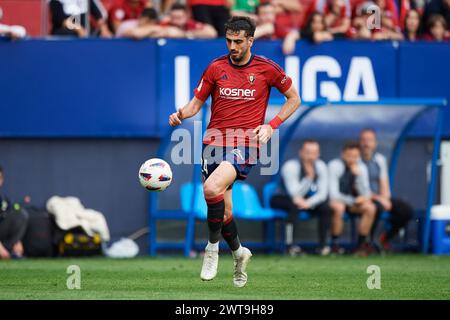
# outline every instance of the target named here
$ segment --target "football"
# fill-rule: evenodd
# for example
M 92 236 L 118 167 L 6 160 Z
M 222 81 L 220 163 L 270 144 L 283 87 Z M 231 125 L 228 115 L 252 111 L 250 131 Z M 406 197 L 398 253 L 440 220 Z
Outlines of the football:
M 158 158 L 148 159 L 145 163 L 143 163 L 139 170 L 139 180 L 141 185 L 149 191 L 154 191 L 158 192 L 163 191 L 171 184 L 172 178 L 172 172 L 169 164 L 165 161 Z

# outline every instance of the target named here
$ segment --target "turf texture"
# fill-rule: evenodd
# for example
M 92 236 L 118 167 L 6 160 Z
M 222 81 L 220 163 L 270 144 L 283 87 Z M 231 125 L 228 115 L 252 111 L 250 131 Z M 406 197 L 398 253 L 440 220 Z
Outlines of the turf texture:
M 450 299 L 450 256 L 432 256 L 412 255 L 378 256 L 363 258 L 349 256 L 333 257 L 304 256 L 298 257 L 269 256 L 255 253 L 248 268 L 249 282 L 245 288 L 234 288 L 232 284 L 233 261 L 228 253 L 221 253 L 218 276 L 211 282 L 202 282 L 199 277 L 202 259 L 198 258 L 191 259 L 178 257 L 141 258 L 121 260 L 102 258 L 58 259 L 30 259 L 10 261 L 0 261 L 0 299 L 233 299 L 419 299 Z M 71 265 L 80 266 L 81 276 L 81 290 L 68 290 L 67 285 L 68 274 L 67 268 Z M 371 264 L 380 267 L 380 277 L 381 289 L 368 289 L 367 280 L 372 275 L 367 273 L 367 269 Z

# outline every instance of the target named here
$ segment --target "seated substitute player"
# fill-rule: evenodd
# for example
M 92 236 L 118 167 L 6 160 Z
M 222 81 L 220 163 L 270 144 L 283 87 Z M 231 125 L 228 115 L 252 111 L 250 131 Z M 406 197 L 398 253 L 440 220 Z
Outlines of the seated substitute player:
M 299 151 L 299 157 L 288 161 L 284 164 L 281 170 L 282 179 L 278 188 L 271 200 L 271 207 L 286 210 L 289 215 L 289 219 L 285 227 L 286 235 L 285 239 L 289 255 L 295 255 L 301 251 L 298 246 L 293 245 L 293 240 L 294 226 L 298 216 L 299 210 L 305 210 L 318 217 L 319 251 L 321 255 L 328 255 L 330 248 L 326 244 L 331 212 L 330 208 L 327 201 L 328 191 L 328 177 L 327 166 L 320 158 L 320 146 L 317 140 L 305 140 Z
M 382 212 L 387 211 L 391 212 L 390 220 L 390 228 L 387 232 L 383 232 L 380 236 L 379 241 L 383 251 L 391 251 L 391 246 L 390 241 L 398 234 L 399 230 L 405 227 L 413 215 L 413 210 L 410 205 L 398 198 L 391 198 L 391 194 L 389 182 L 387 165 L 386 159 L 383 155 L 376 151 L 377 147 L 377 141 L 376 132 L 372 129 L 365 129 L 360 132 L 359 142 L 363 161 L 368 169 L 371 192 L 372 192 L 372 199 L 377 208 L 377 215 L 372 230 L 374 233 L 378 221 Z
M 271 60 L 251 54 L 251 50 L 254 40 L 255 22 L 247 17 L 234 16 L 226 24 L 226 41 L 229 53 L 214 60 L 206 69 L 194 93 L 194 97 L 187 105 L 170 115 L 169 120 L 170 125 L 175 126 L 180 124 L 182 120 L 193 116 L 199 112 L 205 100 L 212 94 L 211 118 L 203 142 L 202 170 L 204 194 L 208 209 L 207 222 L 209 233 L 209 240 L 206 247 L 201 274 L 201 280 L 211 280 L 217 275 L 219 243 L 221 233 L 231 250 L 234 260 L 234 268 L 233 281 L 235 286 L 242 287 L 247 283 L 246 267 L 252 255 L 249 249 L 241 246 L 235 221 L 232 216 L 232 185 L 236 179 L 245 179 L 259 156 L 259 146 L 268 142 L 274 131 L 300 106 L 300 98 L 291 80 L 279 66 Z M 275 87 L 288 98 L 280 111 L 268 124 L 263 124 L 271 87 Z
M 358 142 L 349 142 L 344 145 L 340 159 L 331 160 L 328 166 L 329 172 L 329 190 L 330 206 L 332 210 L 332 226 L 331 230 L 332 240 L 332 252 L 339 254 L 343 253 L 343 249 L 338 246 L 338 239 L 343 230 L 343 216 L 346 211 L 351 214 L 356 214 L 361 216 L 361 220 L 358 229 L 358 247 L 354 254 L 364 256 L 370 255 L 371 250 L 369 243 L 368 245 L 367 239 L 372 227 L 376 213 L 376 208 L 374 204 L 371 200 L 371 194 L 369 182 L 368 170 L 361 160 L 359 146 Z
M 2 194 L 2 189 L 4 182 L 4 175 L 3 170 L 0 166 L 0 259 L 21 258 L 23 257 L 24 251 L 22 240 L 27 228 L 28 218 L 28 213 L 19 207 L 17 203 L 12 203 L 7 197 Z

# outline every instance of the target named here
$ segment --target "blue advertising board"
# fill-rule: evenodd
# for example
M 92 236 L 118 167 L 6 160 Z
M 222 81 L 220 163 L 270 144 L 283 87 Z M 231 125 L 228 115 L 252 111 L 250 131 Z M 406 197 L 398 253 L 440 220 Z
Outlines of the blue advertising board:
M 425 98 L 436 97 L 445 97 L 450 104 L 450 44 L 444 44 L 425 42 L 420 43 L 405 43 L 400 46 L 399 51 L 398 81 L 399 85 L 398 90 L 398 96 L 403 98 L 414 97 L 421 97 Z M 433 114 L 428 114 L 421 118 L 413 130 L 414 136 L 428 136 L 432 135 L 434 128 L 435 120 Z M 450 107 L 444 109 L 444 135 L 450 138 Z
M 395 74 L 397 56 L 395 47 L 390 43 L 381 43 L 374 46 L 373 43 L 347 42 L 325 43 L 319 46 L 304 42 L 298 42 L 295 53 L 290 56 L 284 56 L 281 51 L 281 41 L 256 41 L 253 49 L 253 53 L 267 57 L 279 64 L 293 79 L 296 86 L 300 91 L 303 101 L 312 101 L 323 98 L 333 101 L 347 100 L 376 101 L 381 97 L 386 98 L 396 97 L 397 85 Z M 161 60 L 159 81 L 162 85 L 159 90 L 160 98 L 160 110 L 165 110 L 161 114 L 161 124 L 166 124 L 168 114 L 186 103 L 192 98 L 194 89 L 197 85 L 203 72 L 211 61 L 228 52 L 224 40 L 196 41 L 172 41 L 160 42 L 159 51 Z M 276 90 L 272 90 L 271 98 L 282 97 Z
M 224 39 L 208 40 L 152 40 L 136 41 L 124 39 L 105 40 L 99 39 L 69 40 L 28 40 L 12 42 L 0 39 L 0 137 L 161 137 L 167 128 L 167 116 L 192 98 L 193 92 L 204 70 L 215 57 L 228 53 Z M 286 70 L 300 91 L 304 102 L 324 98 L 333 101 L 375 101 L 382 98 L 423 97 L 450 97 L 450 44 L 416 43 L 336 41 L 316 45 L 303 41 L 298 41 L 294 54 L 286 57 L 281 53 L 281 41 L 256 41 L 252 52 L 273 60 Z M 434 125 L 434 119 L 423 119 L 414 130 L 415 135 L 429 135 Z M 450 137 L 450 112 L 446 111 L 444 134 Z M 276 90 L 272 90 L 272 98 L 282 97 Z
M 137 42 L 125 41 L 105 41 L 96 39 L 84 40 L 50 40 L 0 41 L 0 113 L 1 121 L 0 136 L 7 137 L 136 137 L 157 136 L 157 109 L 154 103 L 156 92 L 155 80 L 156 44 L 152 41 Z

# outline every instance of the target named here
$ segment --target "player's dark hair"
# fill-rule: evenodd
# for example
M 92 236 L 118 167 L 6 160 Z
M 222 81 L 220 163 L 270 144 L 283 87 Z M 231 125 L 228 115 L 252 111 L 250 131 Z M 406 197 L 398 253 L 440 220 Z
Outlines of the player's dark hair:
M 434 14 L 430 16 L 427 21 L 427 31 L 430 32 L 431 30 L 437 23 L 441 23 L 446 31 L 447 27 L 447 24 L 445 19 L 442 15 L 438 14 Z
M 377 134 L 375 129 L 371 127 L 365 127 L 367 128 L 363 128 L 360 132 L 360 136 L 363 133 L 367 132 L 371 132 L 372 133 L 376 136 Z
M 270 2 L 266 2 L 262 3 L 257 6 L 256 6 L 255 10 L 255 14 L 258 15 L 259 13 L 260 8 L 263 8 L 268 6 L 272 6 L 274 5 Z
M 187 11 L 187 6 L 180 3 L 176 3 L 171 6 L 170 11 L 179 10 Z
M 319 146 L 319 141 L 315 139 L 305 139 L 302 144 L 302 147 L 307 144 L 318 144 Z
M 157 11 L 153 8 L 145 8 L 142 12 L 140 16 L 143 18 L 148 18 L 150 20 L 158 20 L 158 15 Z
M 342 151 L 350 150 L 355 149 L 359 150 L 360 147 L 358 142 L 356 141 L 349 141 L 345 143 L 342 149 Z
M 0 174 L 4 174 L 2 173 L 4 172 L 2 167 L 0 165 Z
M 417 34 L 422 34 L 423 32 L 423 22 L 420 14 L 418 10 L 416 9 L 411 9 L 409 10 L 408 10 L 405 16 L 403 28 L 405 36 L 408 36 L 408 33 L 409 31 L 407 27 L 407 21 L 410 15 L 414 12 L 418 15 L 419 19 L 419 23 L 417 31 Z
M 256 28 L 256 24 L 254 20 L 248 17 L 242 16 L 235 16 L 228 20 L 228 21 L 225 25 L 225 32 L 231 31 L 231 32 L 235 33 L 239 33 L 240 31 L 244 31 L 245 33 L 245 37 L 254 37 L 255 30 Z
M 316 11 L 310 14 L 305 24 L 305 26 L 301 31 L 301 36 L 303 39 L 307 39 L 309 41 L 314 42 L 314 33 L 312 30 L 312 25 L 315 17 L 318 16 L 321 18 L 322 22 L 323 25 L 324 23 L 324 19 L 321 13 Z

